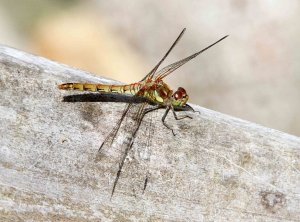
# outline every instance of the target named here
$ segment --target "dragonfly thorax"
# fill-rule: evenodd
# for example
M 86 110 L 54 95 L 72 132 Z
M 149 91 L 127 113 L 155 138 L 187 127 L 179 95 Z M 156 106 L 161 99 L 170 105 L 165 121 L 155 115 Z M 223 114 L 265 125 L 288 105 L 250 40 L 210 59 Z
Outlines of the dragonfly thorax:
M 166 106 L 181 107 L 185 106 L 189 98 L 184 88 L 180 87 L 173 93 L 173 92 L 167 84 L 160 79 L 155 80 L 157 81 L 147 80 L 149 81 L 145 83 L 145 87 L 141 90 L 138 92 L 142 92 L 143 96 L 144 96 L 153 102 L 159 104 L 161 104 Z
M 147 98 L 151 101 L 157 104 L 161 104 L 166 105 L 170 103 L 171 102 L 169 102 L 172 95 L 172 91 L 168 85 L 161 80 L 152 81 L 151 79 L 147 81 L 144 87 L 141 87 L 141 89 L 139 91 L 143 96 Z

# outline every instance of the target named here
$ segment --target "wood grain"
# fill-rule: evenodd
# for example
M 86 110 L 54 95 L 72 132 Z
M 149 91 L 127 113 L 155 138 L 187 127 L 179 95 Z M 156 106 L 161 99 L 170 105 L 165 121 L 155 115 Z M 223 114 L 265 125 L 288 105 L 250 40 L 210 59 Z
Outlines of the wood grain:
M 170 221 L 300 221 L 300 138 L 197 106 L 192 106 L 202 114 L 187 112 L 194 118 L 177 121 L 170 115 L 166 120 L 176 133 L 176 137 L 160 123 L 164 110 L 146 116 L 126 161 L 114 195 L 110 200 L 111 189 L 122 153 L 118 148 L 122 141 L 122 131 L 110 150 L 106 150 L 100 159 L 95 159 L 100 144 L 118 120 L 126 104 L 99 96 L 99 102 L 63 102 L 63 97 L 74 93 L 58 90 L 57 85 L 64 82 L 85 82 L 116 83 L 55 62 L 4 46 L 0 47 L 0 221 Z M 147 177 L 147 187 L 143 193 L 144 182 Z

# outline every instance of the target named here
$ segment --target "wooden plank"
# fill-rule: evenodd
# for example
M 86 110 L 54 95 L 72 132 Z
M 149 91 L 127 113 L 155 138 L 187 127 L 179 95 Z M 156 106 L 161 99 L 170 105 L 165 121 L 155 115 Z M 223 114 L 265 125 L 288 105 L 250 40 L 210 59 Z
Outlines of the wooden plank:
M 7 47 L 1 45 L 0 50 L 0 186 L 0 221 L 52 221 L 56 220 L 67 221 L 141 221 L 300 221 L 300 138 L 197 106 L 192 106 L 202 114 L 187 112 L 194 118 L 175 121 L 171 115 L 167 117 L 167 122 L 175 131 L 176 137 L 162 125 L 161 120 L 164 110 L 146 116 L 127 159 L 113 197 L 110 198 L 113 183 L 122 154 L 116 145 L 105 151 L 100 159 L 95 158 L 101 143 L 120 116 L 126 104 L 117 99 L 103 96 L 94 97 L 101 102 L 63 102 L 63 97 L 72 93 L 58 90 L 56 85 L 65 82 L 95 82 L 108 83 L 112 81 L 92 76 L 88 73 Z M 147 189 L 143 193 L 144 181 L 148 178 Z M 115 142 L 122 145 L 122 134 Z M 77 101 L 81 97 L 71 97 Z

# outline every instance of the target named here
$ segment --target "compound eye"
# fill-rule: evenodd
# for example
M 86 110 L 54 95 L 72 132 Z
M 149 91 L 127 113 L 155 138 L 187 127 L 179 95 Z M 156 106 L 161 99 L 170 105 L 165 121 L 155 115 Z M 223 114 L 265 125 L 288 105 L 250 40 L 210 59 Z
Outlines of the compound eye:
M 179 92 L 176 92 L 174 95 L 175 99 L 178 100 L 181 96 Z

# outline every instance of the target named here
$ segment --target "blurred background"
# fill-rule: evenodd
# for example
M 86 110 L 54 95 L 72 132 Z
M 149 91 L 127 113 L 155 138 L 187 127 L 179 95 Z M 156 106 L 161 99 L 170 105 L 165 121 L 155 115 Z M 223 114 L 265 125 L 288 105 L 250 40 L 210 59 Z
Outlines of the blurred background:
M 75 0 L 22 0 L 0 0 L 0 43 L 36 54 L 107 77 L 128 83 L 139 81 L 144 75 L 150 71 L 167 50 L 183 28 L 187 28 L 185 35 L 166 61 L 163 66 L 187 56 L 205 47 L 225 35 L 230 34 L 228 38 L 185 65 L 167 78 L 166 82 L 174 88 L 182 85 L 189 93 L 191 102 L 198 105 L 286 132 L 300 136 L 300 118 L 299 114 L 300 102 L 300 1 L 294 0 L 279 1 L 241 0 L 229 0 L 225 1 L 211 0 L 186 1 L 174 0 L 157 1 L 149 0 L 138 1 L 96 0 L 83 1 Z

